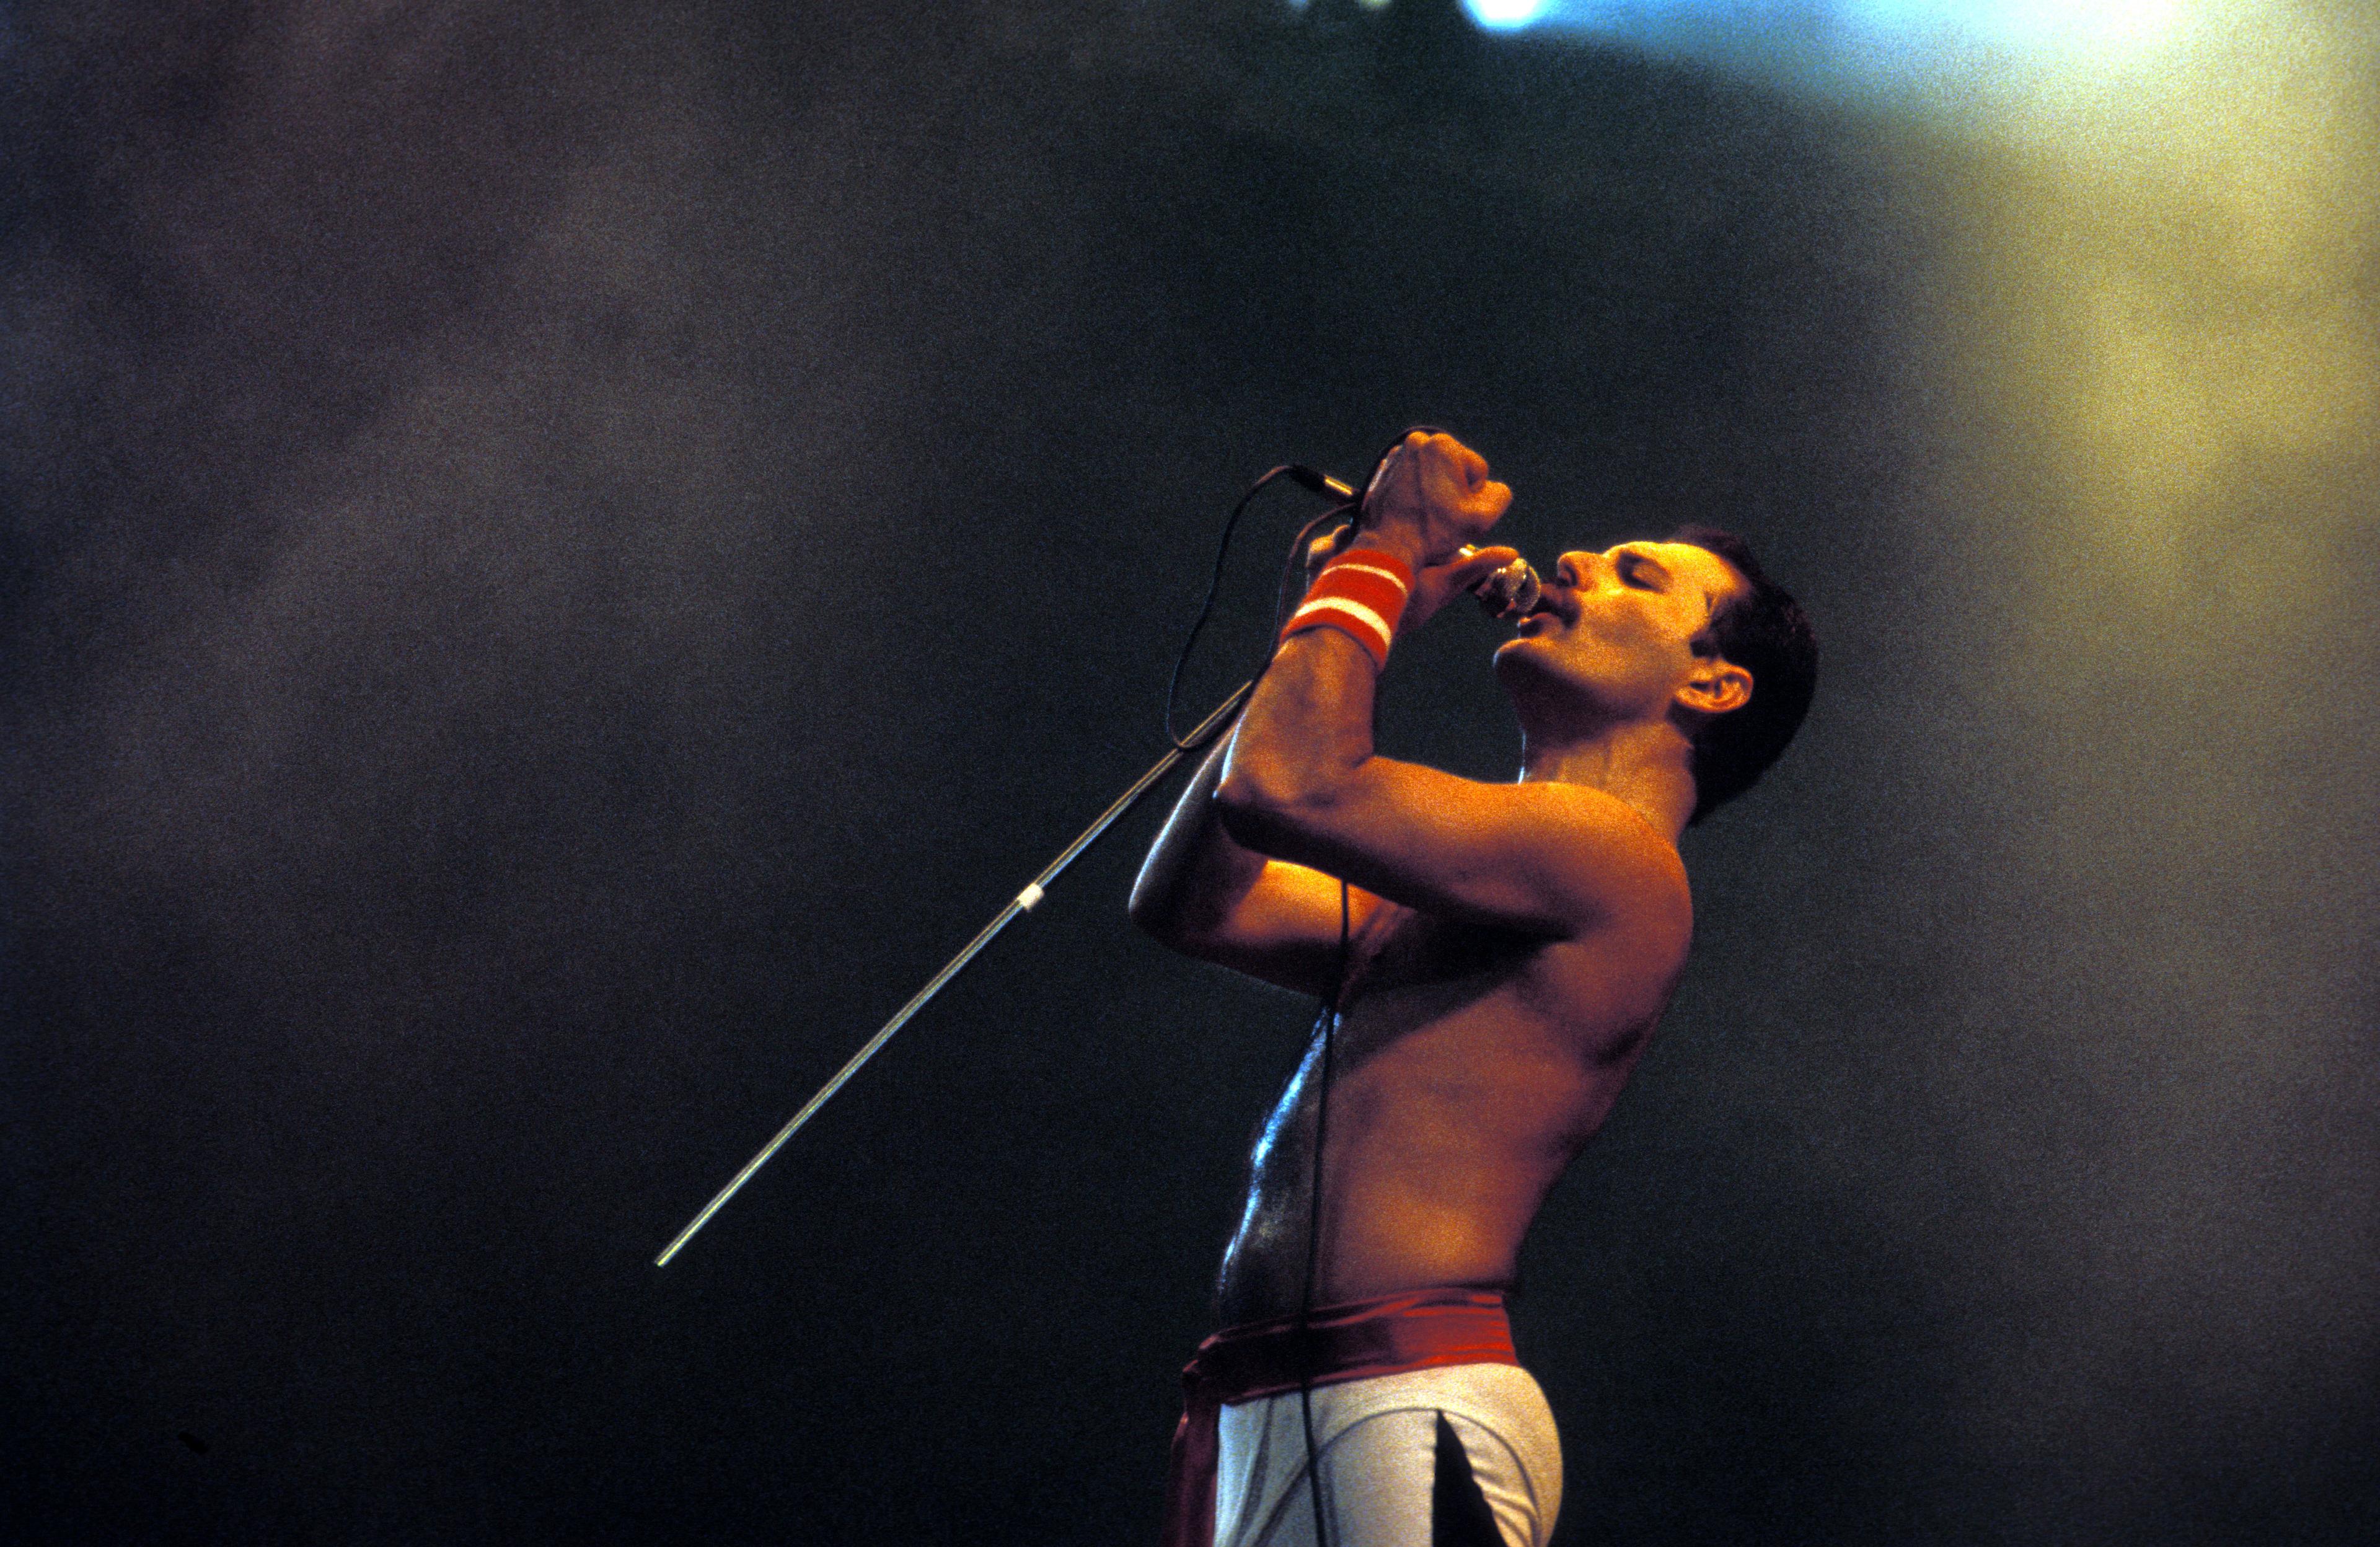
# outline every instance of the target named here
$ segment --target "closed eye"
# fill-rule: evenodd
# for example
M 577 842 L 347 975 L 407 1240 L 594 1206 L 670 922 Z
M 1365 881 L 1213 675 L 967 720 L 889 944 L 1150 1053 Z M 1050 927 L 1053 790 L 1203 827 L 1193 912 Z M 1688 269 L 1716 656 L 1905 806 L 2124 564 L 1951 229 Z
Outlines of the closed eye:
M 1630 554 L 1622 555 L 1620 572 L 1623 583 L 1642 589 L 1658 590 L 1658 586 L 1646 576 L 1650 564 L 1639 555 Z

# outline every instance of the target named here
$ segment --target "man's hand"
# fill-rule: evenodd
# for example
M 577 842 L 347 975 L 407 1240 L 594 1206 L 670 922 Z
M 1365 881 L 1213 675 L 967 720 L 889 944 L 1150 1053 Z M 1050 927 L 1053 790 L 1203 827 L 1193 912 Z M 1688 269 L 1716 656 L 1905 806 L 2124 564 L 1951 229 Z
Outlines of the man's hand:
M 1448 434 L 1414 431 L 1385 460 L 1365 496 L 1366 525 L 1356 545 L 1377 547 L 1398 555 L 1419 571 L 1453 563 L 1461 548 L 1478 542 L 1509 508 L 1512 493 L 1507 485 L 1488 480 L 1486 459 Z
M 1494 572 L 1522 558 L 1517 550 L 1501 546 L 1459 552 L 1450 563 L 1416 568 L 1415 586 L 1402 616 L 1401 631 L 1417 628 L 1456 594 L 1471 591 Z M 1312 540 L 1306 552 L 1305 577 L 1309 588 L 1326 563 L 1354 544 L 1357 530 L 1351 524 L 1343 524 L 1328 535 Z M 1490 615 L 1501 615 L 1500 604 L 1482 598 Z

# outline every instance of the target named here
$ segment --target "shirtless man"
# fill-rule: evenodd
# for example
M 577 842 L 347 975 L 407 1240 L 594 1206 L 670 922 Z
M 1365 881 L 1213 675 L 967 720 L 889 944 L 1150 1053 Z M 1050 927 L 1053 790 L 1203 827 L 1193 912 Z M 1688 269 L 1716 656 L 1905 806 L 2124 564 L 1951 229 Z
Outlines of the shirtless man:
M 1375 679 L 1401 620 L 1406 630 L 1519 555 L 1508 547 L 1473 551 L 1511 503 L 1481 457 L 1447 435 L 1414 432 L 1382 463 L 1357 529 L 1317 580 L 1231 737 L 1201 768 L 1147 859 L 1131 900 L 1134 920 L 1177 950 L 1339 1005 L 1336 1034 L 1317 1039 L 1257 1142 L 1245 1210 L 1221 1265 L 1220 1332 L 1193 1362 L 1168 1511 L 1169 1543 L 1340 1547 L 1545 1543 L 1560 1503 L 1560 1450 L 1541 1392 L 1514 1361 L 1501 1303 L 1524 1234 L 1548 1189 L 1609 1112 L 1680 977 L 1691 935 L 1692 901 L 1676 842 L 1683 828 L 1757 778 L 1798 726 L 1815 679 L 1815 643 L 1798 607 L 1723 533 L 1565 554 L 1495 665 L 1524 733 L 1520 781 L 1485 784 L 1374 754 Z M 1309 1450 L 1319 1457 L 1320 1500 L 1305 1482 Z

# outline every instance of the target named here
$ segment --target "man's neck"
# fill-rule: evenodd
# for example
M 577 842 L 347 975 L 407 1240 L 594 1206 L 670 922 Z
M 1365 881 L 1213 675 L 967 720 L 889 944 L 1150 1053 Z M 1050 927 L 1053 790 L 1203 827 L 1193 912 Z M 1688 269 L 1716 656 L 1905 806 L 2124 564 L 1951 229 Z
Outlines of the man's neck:
M 1557 739 L 1524 737 L 1522 782 L 1566 782 L 1601 790 L 1633 808 L 1674 845 L 1691 815 L 1697 797 L 1691 769 L 1692 745 L 1676 726 L 1666 723 L 1618 725 L 1590 736 Z

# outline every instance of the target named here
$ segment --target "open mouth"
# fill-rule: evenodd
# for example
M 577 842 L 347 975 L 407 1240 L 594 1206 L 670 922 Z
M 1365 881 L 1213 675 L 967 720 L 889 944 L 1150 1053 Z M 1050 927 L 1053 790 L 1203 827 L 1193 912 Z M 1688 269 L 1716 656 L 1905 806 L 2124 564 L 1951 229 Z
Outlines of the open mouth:
M 1576 605 L 1567 595 L 1549 586 L 1544 588 L 1526 613 L 1515 621 L 1520 625 L 1526 625 L 1542 616 L 1551 616 L 1566 627 L 1576 621 Z

